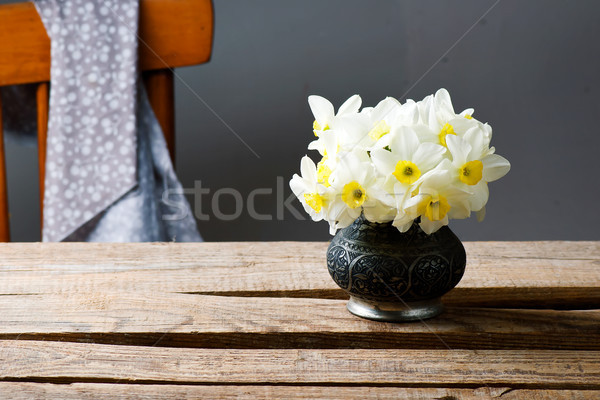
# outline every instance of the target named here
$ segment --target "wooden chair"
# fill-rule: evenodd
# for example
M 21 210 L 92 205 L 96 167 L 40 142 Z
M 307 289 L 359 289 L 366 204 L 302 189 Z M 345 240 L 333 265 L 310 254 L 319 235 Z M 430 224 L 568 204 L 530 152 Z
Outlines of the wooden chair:
M 173 68 L 204 63 L 210 59 L 213 33 L 213 12 L 211 0 L 140 0 L 139 45 L 139 63 L 152 107 L 163 130 L 170 153 L 173 160 L 175 147 L 174 108 L 174 81 Z M 38 160 L 39 168 L 40 206 L 43 211 L 47 124 L 48 120 L 50 80 L 50 40 L 33 3 L 17 3 L 0 6 L 0 86 L 33 83 L 37 83 Z M 0 98 L 0 242 L 10 241 L 7 190 L 1 107 Z

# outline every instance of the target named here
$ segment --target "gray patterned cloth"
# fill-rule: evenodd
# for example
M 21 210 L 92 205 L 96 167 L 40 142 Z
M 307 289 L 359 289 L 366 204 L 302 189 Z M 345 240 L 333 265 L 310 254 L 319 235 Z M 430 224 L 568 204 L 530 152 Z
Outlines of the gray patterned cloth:
M 43 241 L 201 241 L 188 203 L 182 195 L 183 190 L 174 172 L 163 134 L 149 103 L 137 70 L 137 48 L 138 0 L 36 0 L 35 4 L 51 40 L 51 82 L 45 186 Z

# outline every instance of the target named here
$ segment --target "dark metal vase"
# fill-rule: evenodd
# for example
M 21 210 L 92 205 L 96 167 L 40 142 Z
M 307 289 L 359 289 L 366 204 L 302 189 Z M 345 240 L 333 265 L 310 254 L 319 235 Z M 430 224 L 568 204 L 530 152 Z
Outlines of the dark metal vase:
M 329 272 L 335 282 L 351 296 L 346 308 L 352 313 L 363 318 L 384 321 L 406 321 L 426 319 L 440 314 L 444 310 L 440 297 L 457 285 L 463 275 L 466 263 L 466 253 L 461 241 L 446 225 L 431 235 L 425 234 L 416 222 L 407 232 L 401 233 L 389 223 L 382 224 L 369 222 L 362 215 L 353 224 L 337 233 L 330 244 L 327 253 L 327 264 Z

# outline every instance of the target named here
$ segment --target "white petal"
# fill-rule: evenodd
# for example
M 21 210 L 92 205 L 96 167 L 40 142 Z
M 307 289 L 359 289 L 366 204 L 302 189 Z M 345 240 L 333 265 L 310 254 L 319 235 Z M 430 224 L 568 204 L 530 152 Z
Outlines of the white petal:
M 353 95 L 343 103 L 340 107 L 338 111 L 338 115 L 350 114 L 357 113 L 362 103 L 362 98 L 358 95 Z
M 447 216 L 453 219 L 464 219 L 470 217 L 471 211 L 468 200 L 466 199 L 460 201 L 449 201 L 451 207 L 447 214 Z
M 318 213 L 304 202 L 302 202 L 305 210 L 309 215 L 313 221 L 318 222 L 324 219 L 323 211 Z
M 439 88 L 441 89 L 438 89 L 433 98 L 437 101 L 435 102 L 444 103 L 451 103 L 451 99 L 448 91 L 444 88 Z
M 319 138 L 319 139 L 314 140 L 308 144 L 308 150 L 315 150 L 319 151 L 320 154 L 323 155 L 324 145 L 324 144 L 320 137 Z M 322 133 L 329 132 L 330 131 L 326 131 Z
M 368 162 L 364 162 L 356 153 L 345 153 L 340 159 L 331 177 L 330 182 L 331 184 L 341 190 L 344 185 L 352 181 L 357 181 L 363 186 L 369 175 L 373 173 L 373 166 Z
M 395 131 L 397 132 L 391 142 L 390 147 L 393 153 L 397 155 L 400 160 L 412 160 L 414 154 L 418 147 L 420 143 L 417 135 L 411 128 L 405 127 L 400 127 Z
M 487 182 L 491 182 L 496 180 L 502 177 L 508 173 L 510 169 L 510 163 L 503 157 L 496 154 L 490 154 L 482 159 L 483 167 L 483 179 Z
M 486 208 L 485 205 L 482 209 L 476 212 L 476 215 L 478 222 L 482 222 L 484 220 L 486 213 Z
M 420 184 L 420 192 L 424 194 L 435 195 L 439 192 L 439 190 L 446 187 L 451 180 L 451 176 L 450 171 L 445 168 L 449 165 L 451 166 L 450 162 L 445 158 L 436 168 L 430 171 L 425 174 L 414 184 Z
M 306 156 L 304 156 L 301 160 L 301 173 L 303 178 L 307 180 L 317 182 L 316 166 L 315 164 L 310 157 Z
M 340 219 L 344 219 L 344 215 L 348 207 L 341 199 L 336 197 L 328 206 L 327 213 L 327 219 L 331 221 L 339 221 Z
M 296 197 L 300 198 L 307 190 L 306 191 L 306 186 L 303 180 L 299 175 L 295 174 L 292 178 L 289 183 L 292 190 Z
M 467 156 L 467 161 L 479 160 L 487 153 L 488 149 L 489 143 L 486 139 L 484 133 L 480 128 L 481 127 L 476 126 L 468 130 L 462 138 L 469 143 L 471 147 L 471 150 Z
M 486 204 L 488 200 L 489 196 L 489 191 L 488 187 L 487 182 L 482 180 L 476 185 L 472 188 L 473 194 L 469 198 L 470 206 L 473 211 L 478 211 L 482 209 Z
M 376 107 L 372 109 L 371 116 L 371 120 L 373 123 L 377 123 L 380 121 L 385 119 L 396 107 L 400 107 L 400 103 L 394 98 L 390 97 L 386 97 L 386 98 L 378 103 Z
M 416 103 L 419 110 L 419 112 L 420 122 L 428 126 L 430 111 L 432 107 L 433 97 L 433 95 L 429 95 L 422 100 Z
M 447 122 L 453 126 L 454 131 L 457 135 L 462 136 L 470 129 L 479 125 L 477 121 L 471 120 L 465 118 L 459 117 L 453 117 Z
M 356 114 L 351 116 L 349 115 L 336 118 L 335 125 L 336 123 L 336 130 L 340 129 L 337 136 L 340 146 L 354 148 L 364 137 L 368 137 L 367 134 L 371 128 L 369 124 L 369 119 L 358 114 Z
M 436 93 L 434 97 L 434 103 L 436 108 L 442 112 L 452 115 L 455 115 L 450 96 L 449 92 L 445 89 L 441 87 Z
M 474 114 L 474 110 L 473 108 L 469 108 L 464 110 L 463 110 L 459 115 L 464 118 L 467 115 L 472 116 Z
M 405 125 L 417 125 L 419 118 L 419 111 L 417 105 L 412 101 L 407 101 L 407 102 L 398 107 L 396 107 L 390 115 L 389 120 L 390 124 L 394 126 Z
M 392 224 L 394 226 L 401 232 L 405 232 L 413 225 L 414 219 L 418 216 L 414 215 L 410 215 L 398 207 L 396 216 Z
M 396 165 L 398 161 L 398 157 L 389 151 L 384 149 L 376 149 L 371 152 L 371 159 L 373 163 L 379 172 L 385 176 L 391 175 L 394 171 Z
M 336 224 L 331 221 L 328 221 L 330 226 L 330 230 L 329 231 L 330 235 L 334 236 L 337 232 L 338 229 Z
M 334 130 L 328 130 L 322 132 L 319 137 L 322 142 L 323 150 L 327 152 L 328 156 L 331 157 L 335 156 L 338 151 L 338 143 L 337 139 L 338 131 Z
M 330 122 L 334 115 L 334 108 L 332 104 L 326 99 L 320 96 L 314 95 L 308 96 L 309 105 L 314 116 L 317 121 L 321 124 Z
M 421 143 L 426 142 L 439 143 L 439 132 L 433 132 L 429 127 L 425 125 L 420 124 L 418 125 L 412 126 L 413 131 L 416 133 Z
M 414 220 L 418 215 L 417 210 L 422 202 L 430 200 L 430 196 L 426 194 L 418 194 L 418 195 L 408 198 L 404 201 L 404 205 L 403 210 L 407 216 L 411 216 Z
M 424 173 L 432 169 L 440 163 L 446 150 L 443 146 L 432 143 L 422 143 L 417 149 L 412 157 L 412 161 L 418 166 L 422 173 Z
M 492 127 L 486 123 L 482 125 L 482 127 L 483 129 L 488 142 L 490 142 L 492 137 Z
M 401 211 L 404 207 L 404 205 L 407 200 L 412 192 L 413 188 L 412 186 L 401 183 L 396 181 L 396 182 L 393 188 L 393 194 L 395 198 L 396 204 L 396 208 Z
M 413 224 L 414 220 L 409 218 L 405 220 L 401 218 L 395 219 L 392 225 L 396 227 L 400 232 L 404 233 L 408 231 Z
M 467 162 L 467 158 L 472 148 L 470 144 L 457 135 L 446 135 L 446 143 L 449 150 L 452 155 L 453 164 L 462 166 L 463 164 Z
M 340 220 L 340 222 L 345 224 L 345 226 L 348 226 L 353 222 L 361 215 L 362 211 L 362 207 L 358 207 L 354 209 L 350 208 L 349 207 L 346 211 L 346 218 L 342 220 Z
M 439 133 L 440 129 L 442 128 L 443 124 L 440 123 L 440 119 L 437 112 L 436 113 L 436 109 L 433 105 L 428 109 L 427 123 L 429 127 L 429 128 L 433 130 L 437 133 Z M 432 102 L 433 104 L 433 99 Z
M 396 213 L 395 209 L 387 206 L 379 201 L 373 201 L 367 205 L 363 205 L 363 209 L 365 216 L 369 221 L 374 222 L 381 223 L 388 222 L 393 220 Z
M 419 224 L 421 228 L 426 234 L 430 234 L 435 232 L 441 228 L 443 226 L 447 225 L 449 221 L 448 216 L 447 214 L 442 220 L 436 221 L 432 221 L 427 218 L 428 217 L 422 216 L 421 219 L 421 223 Z
M 416 125 L 417 124 L 419 119 L 419 115 L 418 108 L 415 103 L 412 100 L 404 104 L 404 106 L 405 110 L 403 110 L 407 118 L 407 123 L 412 125 Z

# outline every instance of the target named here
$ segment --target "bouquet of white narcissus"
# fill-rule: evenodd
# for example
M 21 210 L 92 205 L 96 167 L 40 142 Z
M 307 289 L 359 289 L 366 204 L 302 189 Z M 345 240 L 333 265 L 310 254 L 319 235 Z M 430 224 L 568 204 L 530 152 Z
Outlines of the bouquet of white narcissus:
M 483 219 L 489 194 L 488 183 L 504 176 L 510 170 L 510 163 L 504 158 L 495 154 L 495 148 L 489 146 L 493 129 L 472 117 L 473 109 L 468 109 L 456 115 L 449 94 L 444 88 L 435 93 L 418 102 L 409 100 L 403 104 L 391 97 L 386 98 L 375 107 L 363 108 L 360 112 L 361 98 L 357 95 L 350 97 L 335 114 L 332 104 L 320 96 L 310 96 L 308 101 L 315 118 L 313 126 L 317 139 L 309 144 L 308 149 L 318 150 L 322 157 L 316 165 L 307 155 L 301 159 L 301 176 L 295 174 L 290 182 L 291 188 L 313 220 L 318 221 L 323 219 L 329 221 L 331 234 L 349 225 L 362 213 L 367 220 L 380 223 L 393 221 L 393 225 L 403 232 L 407 231 L 416 219 L 420 217 L 420 227 L 429 235 L 448 223 L 449 219 L 468 218 L 473 210 L 479 219 Z

